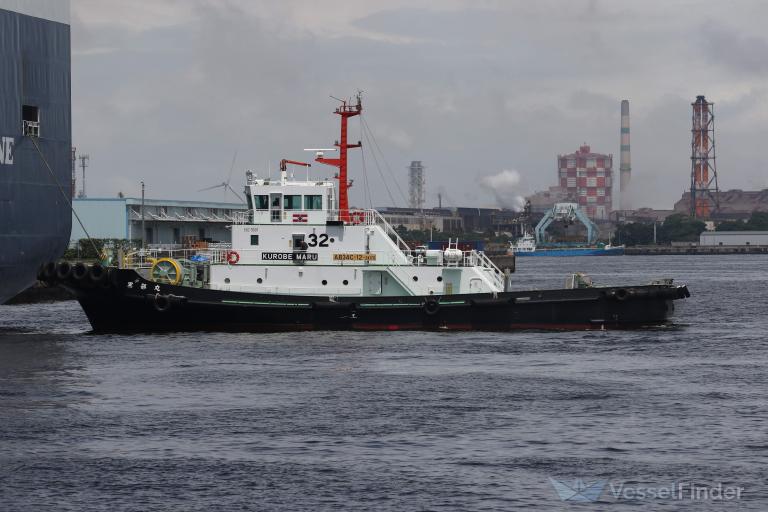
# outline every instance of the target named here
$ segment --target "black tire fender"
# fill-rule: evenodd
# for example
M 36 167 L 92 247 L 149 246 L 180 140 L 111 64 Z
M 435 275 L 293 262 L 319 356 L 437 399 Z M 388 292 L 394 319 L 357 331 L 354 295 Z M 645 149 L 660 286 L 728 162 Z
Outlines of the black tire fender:
M 618 301 L 622 302 L 626 300 L 629 296 L 629 294 L 627 290 L 623 288 L 618 288 L 620 289 L 615 289 L 610 291 L 610 296 Z
M 91 281 L 96 284 L 101 284 L 105 282 L 107 277 L 107 272 L 105 268 L 99 263 L 95 263 L 90 267 L 89 272 L 89 276 Z
M 81 262 L 77 262 L 79 263 L 75 264 L 72 270 L 72 276 L 75 281 L 81 282 L 87 278 L 89 271 L 88 267 Z
M 424 312 L 428 315 L 432 316 L 438 313 L 440 309 L 440 304 L 439 300 L 433 299 L 426 299 L 423 305 Z
M 153 305 L 156 311 L 161 312 L 166 312 L 171 309 L 172 305 L 172 301 L 170 295 L 163 295 L 157 294 L 153 296 Z
M 72 269 L 72 265 L 66 261 L 61 261 L 56 267 L 56 277 L 62 281 L 66 281 L 71 275 Z
M 43 280 L 49 283 L 53 281 L 56 275 L 56 264 L 53 262 L 47 262 L 44 266 L 42 273 Z

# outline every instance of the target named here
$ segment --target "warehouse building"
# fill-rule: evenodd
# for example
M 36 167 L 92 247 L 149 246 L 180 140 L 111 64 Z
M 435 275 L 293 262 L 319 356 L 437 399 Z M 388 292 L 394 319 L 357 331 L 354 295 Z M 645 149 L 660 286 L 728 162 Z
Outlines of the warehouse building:
M 705 231 L 700 236 L 699 246 L 768 246 L 768 231 Z
M 230 227 L 238 213 L 246 210 L 246 205 L 235 203 L 227 203 L 173 200 L 145 199 L 142 216 L 142 200 L 138 198 L 78 198 L 73 200 L 73 207 L 92 238 L 142 240 L 142 219 L 143 217 L 145 243 L 156 245 L 180 245 L 191 241 L 230 242 Z M 87 238 L 76 218 L 72 219 L 71 242 Z

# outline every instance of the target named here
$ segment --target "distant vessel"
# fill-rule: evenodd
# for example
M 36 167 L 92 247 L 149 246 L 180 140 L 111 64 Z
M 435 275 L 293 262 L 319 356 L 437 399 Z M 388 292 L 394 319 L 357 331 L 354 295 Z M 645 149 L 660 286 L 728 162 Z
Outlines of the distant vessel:
M 604 246 L 570 247 L 548 247 L 544 248 L 538 247 L 534 236 L 527 232 L 522 238 L 515 242 L 511 242 L 508 254 L 525 257 L 537 256 L 554 257 L 591 256 L 623 255 L 625 252 L 625 245 L 613 246 L 609 244 Z
M 665 280 L 643 285 L 596 287 L 584 276 L 573 277 L 563 289 L 511 291 L 511 273 L 498 268 L 482 251 L 450 241 L 445 248 L 409 247 L 378 211 L 350 208 L 348 195 L 347 150 L 361 145 L 348 143 L 347 121 L 363 112 L 359 95 L 356 103 L 344 102 L 334 112 L 341 117 L 341 135 L 337 144 L 338 158 L 325 156 L 320 149 L 314 161 L 338 168 L 338 186 L 329 179 L 296 179 L 286 170 L 289 165 L 309 167 L 310 163 L 282 160 L 278 179 L 247 173 L 245 192 L 249 207 L 231 225 L 231 245 L 181 250 L 142 250 L 118 259 L 119 267 L 49 262 L 40 273 L 44 282 L 57 283 L 74 292 L 96 332 L 370 330 L 476 330 L 625 328 L 664 324 L 674 310 L 673 301 L 689 296 L 687 288 Z
M 71 195 L 71 105 L 70 92 L 71 72 L 69 10 L 69 0 L 0 0 L 0 157 L 0 305 L 34 283 L 37 268 L 43 263 L 61 256 L 69 240 L 71 225 L 70 207 L 62 194 Z

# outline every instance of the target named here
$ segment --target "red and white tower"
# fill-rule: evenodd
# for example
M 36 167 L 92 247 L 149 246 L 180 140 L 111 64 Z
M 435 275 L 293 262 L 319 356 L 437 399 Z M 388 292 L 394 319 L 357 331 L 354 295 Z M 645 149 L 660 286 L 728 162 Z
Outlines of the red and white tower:
M 700 95 L 692 105 L 692 149 L 691 160 L 692 164 L 691 177 L 691 216 L 698 218 L 708 218 L 719 209 L 719 193 L 716 166 L 713 102 L 706 102 L 705 96 Z
M 558 155 L 558 175 L 560 187 L 566 190 L 567 195 L 571 201 L 576 202 L 587 214 L 591 219 L 607 219 L 612 209 L 612 154 L 593 153 L 589 145 L 584 144 L 574 153 L 562 155 Z

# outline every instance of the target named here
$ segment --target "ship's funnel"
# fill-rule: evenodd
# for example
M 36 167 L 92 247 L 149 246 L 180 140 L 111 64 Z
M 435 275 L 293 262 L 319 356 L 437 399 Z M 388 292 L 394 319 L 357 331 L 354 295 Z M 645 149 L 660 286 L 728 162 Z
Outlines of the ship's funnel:
M 620 187 L 621 207 L 624 211 L 632 208 L 629 198 L 629 187 L 631 176 L 630 130 L 629 104 L 629 100 L 622 100 L 621 105 L 620 149 Z

